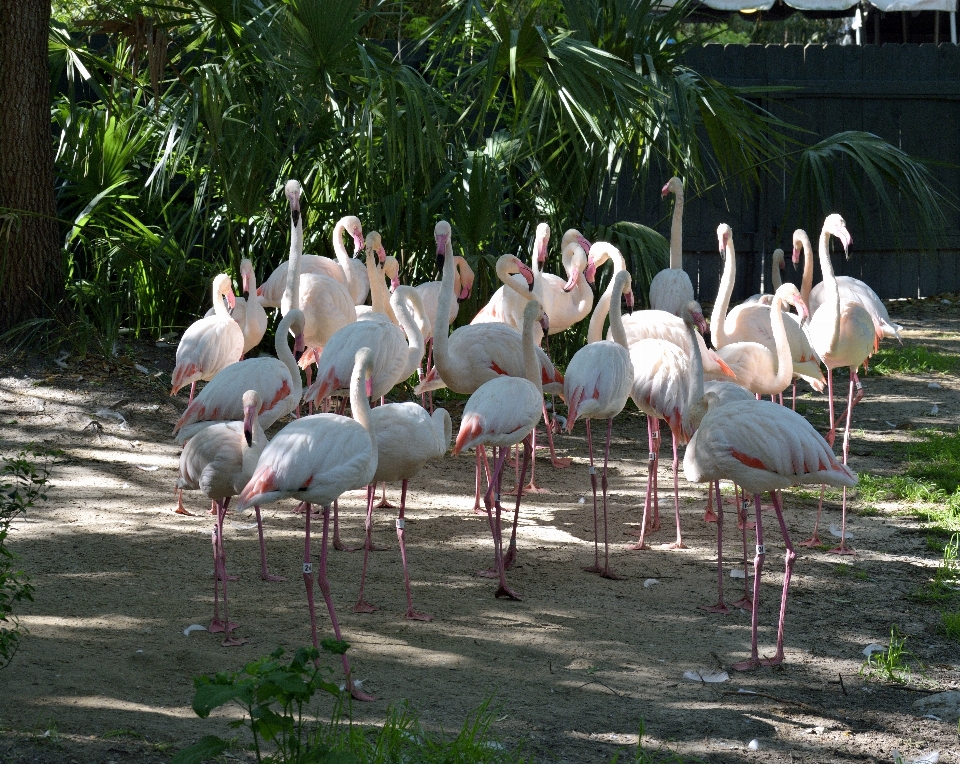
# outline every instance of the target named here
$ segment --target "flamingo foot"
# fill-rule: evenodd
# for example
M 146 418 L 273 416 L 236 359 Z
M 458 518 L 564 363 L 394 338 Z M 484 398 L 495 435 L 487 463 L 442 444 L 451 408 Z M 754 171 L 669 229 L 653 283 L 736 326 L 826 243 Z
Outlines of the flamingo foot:
M 485 517 L 487 516 L 486 510 L 478 505 L 474 507 L 473 515 L 481 515 Z
M 625 548 L 630 551 L 641 551 L 650 549 L 649 545 L 642 541 L 639 542 L 625 545 Z
M 516 550 L 516 546 L 510 545 L 507 552 L 504 556 L 503 566 L 506 571 L 512 568 L 516 561 L 517 555 Z
M 738 530 L 754 530 L 756 526 L 756 523 L 752 521 L 745 523 L 742 522 L 742 520 L 738 520 Z
M 187 510 L 180 504 L 174 511 L 176 514 L 188 516 L 196 516 L 195 514 Z
M 235 581 L 239 580 L 239 576 L 235 575 L 227 575 L 224 577 L 218 576 L 218 580 L 224 580 L 224 578 L 228 581 Z
M 722 600 L 716 604 L 711 606 L 699 606 L 698 609 L 711 613 L 722 614 L 726 615 L 731 613 L 731 611 Z
M 784 657 L 783 653 L 779 653 L 772 658 L 766 659 L 760 659 L 760 665 L 767 666 L 776 666 L 782 664 Z
M 233 622 L 226 624 L 221 619 L 215 619 L 211 621 L 208 631 L 212 633 L 226 633 L 235 629 L 238 628 L 238 624 Z
M 753 604 L 752 599 L 748 597 L 744 597 L 730 604 L 736 608 L 749 611 L 752 610 Z
M 432 614 L 422 613 L 410 609 L 406 612 L 405 616 L 407 619 L 428 622 L 433 620 Z
M 670 544 L 664 548 L 674 550 L 684 549 L 688 549 L 689 547 L 681 541 L 677 541 Z
M 835 548 L 828 550 L 828 554 L 846 555 L 853 556 L 857 554 L 856 550 L 852 548 L 846 547 L 842 544 Z
M 265 574 L 261 574 L 261 580 L 268 582 L 285 582 L 287 579 L 284 577 L 267 573 Z
M 361 600 L 354 606 L 353 611 L 357 613 L 370 613 L 377 612 L 378 608 L 372 605 L 364 600 Z
M 551 459 L 551 463 L 554 468 L 560 469 L 565 468 L 570 466 L 573 462 L 572 458 L 560 457 L 554 457 Z
M 733 664 L 731 668 L 736 671 L 749 671 L 757 669 L 761 664 L 759 659 L 755 658 L 751 658 L 751 659 L 741 662 Z
M 650 530 L 649 532 L 651 533 L 659 531 L 661 528 L 661 523 L 659 519 L 655 519 L 651 524 Z
M 823 543 L 816 533 L 812 537 L 806 540 L 797 543 L 798 546 L 813 547 L 821 546 Z
M 618 575 L 614 569 L 607 566 L 598 572 L 601 577 L 610 580 L 625 580 L 623 576 Z
M 339 537 L 335 536 L 333 540 L 332 545 L 335 550 L 342 551 L 355 551 L 357 548 L 347 548 Z
M 350 690 L 350 694 L 355 700 L 363 702 L 371 702 L 376 700 L 377 698 L 364 692 L 355 686 L 351 685 Z
M 551 493 L 550 489 L 543 487 L 538 487 L 532 481 L 528 485 L 524 486 L 524 493 L 546 494 Z M 516 494 L 515 489 L 511 494 Z
M 517 592 L 508 586 L 501 584 L 498 588 L 495 594 L 495 598 L 506 598 L 517 601 L 521 601 L 521 598 Z
M 374 505 L 376 509 L 377 508 L 397 508 L 397 505 L 390 503 L 384 496 L 378 503 Z
M 477 572 L 477 576 L 485 578 L 499 578 L 499 572 L 495 569 L 486 569 Z
M 715 523 L 719 520 L 712 508 L 708 508 L 705 512 L 703 520 L 706 523 Z
M 222 646 L 227 647 L 232 647 L 241 646 L 248 643 L 250 641 L 248 639 L 232 637 L 226 637 L 221 643 Z

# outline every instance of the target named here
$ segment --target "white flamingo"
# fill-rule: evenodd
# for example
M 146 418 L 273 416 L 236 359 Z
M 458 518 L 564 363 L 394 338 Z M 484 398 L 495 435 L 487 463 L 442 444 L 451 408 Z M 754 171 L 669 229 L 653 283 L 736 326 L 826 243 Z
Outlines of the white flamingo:
M 380 405 L 371 410 L 372 425 L 377 434 L 377 470 L 367 492 L 367 513 L 365 527 L 364 561 L 358 600 L 354 612 L 373 612 L 377 609 L 363 598 L 369 553 L 372 549 L 372 517 L 376 483 L 401 481 L 401 498 L 396 528 L 400 549 L 407 601 L 406 618 L 416 620 L 431 621 L 433 616 L 413 610 L 405 542 L 405 512 L 408 481 L 416 476 L 428 461 L 441 458 L 449 448 L 452 432 L 451 420 L 447 411 L 439 407 L 431 415 L 420 405 L 410 402 Z
M 671 228 L 669 268 L 662 270 L 655 275 L 650 284 L 649 295 L 651 309 L 662 310 L 680 317 L 687 304 L 695 299 L 693 287 L 688 274 L 683 270 L 682 259 L 682 221 L 684 198 L 683 181 L 677 177 L 673 177 L 662 187 L 661 194 L 664 198 L 670 193 L 674 193 L 675 201 Z
M 481 448 L 489 445 L 494 448 L 494 469 L 484 496 L 484 502 L 494 542 L 495 568 L 492 574 L 500 581 L 495 597 L 521 598 L 507 583 L 505 571 L 516 558 L 516 536 L 519 508 L 523 492 L 522 485 L 531 456 L 530 436 L 540 419 L 543 406 L 540 365 L 537 358 L 533 327 L 542 314 L 542 309 L 537 301 L 530 301 L 524 311 L 523 337 L 523 360 L 525 373 L 523 377 L 500 376 L 484 383 L 475 390 L 466 403 L 453 452 L 454 456 L 471 447 Z M 521 442 L 524 444 L 522 465 L 519 478 L 513 527 L 508 553 L 504 556 L 500 520 L 502 508 L 499 500 L 503 466 L 511 447 Z
M 234 307 L 235 301 L 229 275 L 219 274 L 213 281 L 213 305 L 216 315 L 197 320 L 187 328 L 181 339 L 176 352 L 176 364 L 172 374 L 171 396 L 187 384 L 191 385 L 190 399 L 192 402 L 197 381 L 213 379 L 220 371 L 240 360 L 244 350 L 244 335 L 239 325 L 232 319 L 227 306 Z
M 223 548 L 223 519 L 230 497 L 237 495 L 253 474 L 258 459 L 267 441 L 263 430 L 258 421 L 258 414 L 262 401 L 256 389 L 244 392 L 241 401 L 243 416 L 242 421 L 217 423 L 207 428 L 188 441 L 180 457 L 178 488 L 185 490 L 198 490 L 217 504 L 217 517 L 212 536 L 215 567 L 215 592 L 214 615 L 209 631 L 225 633 L 224 646 L 238 646 L 246 642 L 229 636 L 236 624 L 230 622 L 228 612 L 226 563 Z M 261 576 L 264 580 L 279 581 L 284 579 L 268 574 L 260 510 L 256 507 L 261 553 Z M 224 618 L 219 617 L 219 587 L 222 581 Z
M 343 245 L 343 233 L 349 233 L 353 240 L 355 249 L 354 258 L 364 247 L 364 236 L 360 220 L 354 216 L 345 216 L 335 225 L 332 238 L 336 260 L 323 256 L 303 254 L 300 261 L 301 274 L 315 273 L 333 278 L 343 284 L 348 290 L 354 303 L 358 305 L 365 302 L 369 288 L 366 272 L 362 265 L 350 256 Z M 288 260 L 279 265 L 260 288 L 258 293 L 265 308 L 279 308 L 287 281 L 287 270 L 290 264 Z
M 350 387 L 352 419 L 334 414 L 322 413 L 297 419 L 278 432 L 262 452 L 255 472 L 239 496 L 238 509 L 272 503 L 291 496 L 306 504 L 304 514 L 306 521 L 303 569 L 314 647 L 319 646 L 314 602 L 310 528 L 312 504 L 321 504 L 323 513 L 323 527 L 318 579 L 337 641 L 342 639 L 327 576 L 328 530 L 331 503 L 346 491 L 362 488 L 370 483 L 376 471 L 378 453 L 376 435 L 371 423 L 369 403 L 363 391 L 364 383 L 372 371 L 372 354 L 365 348 L 357 352 L 355 368 Z M 357 700 L 373 700 L 371 696 L 360 691 L 353 683 L 348 659 L 345 653 L 342 657 L 347 689 Z
M 810 320 L 809 329 L 811 340 L 827 369 L 830 427 L 825 440 L 833 447 L 836 431 L 832 372 L 834 368 L 848 367 L 850 375 L 848 401 L 843 446 L 843 463 L 847 464 L 852 408 L 864 397 L 863 388 L 856 371 L 871 355 L 875 346 L 876 332 L 872 317 L 860 302 L 841 300 L 829 253 L 829 239 L 831 235 L 840 240 L 846 252 L 853 241 L 840 214 L 831 214 L 825 220 L 819 242 L 819 257 L 825 285 L 822 304 Z M 845 545 L 846 493 L 844 489 L 842 506 L 841 543 L 833 552 L 841 554 L 855 553 Z M 819 508 L 813 537 L 804 545 L 820 544 L 817 531 L 820 513 Z M 798 246 L 802 246 L 802 239 L 795 234 L 794 243 L 795 257 Z
M 567 432 L 571 432 L 578 417 L 585 419 L 587 441 L 590 464 L 589 472 L 593 496 L 593 512 L 595 539 L 595 564 L 585 570 L 597 573 L 606 578 L 618 578 L 609 565 L 607 493 L 607 474 L 613 418 L 623 410 L 633 385 L 633 370 L 620 316 L 620 295 L 627 295 L 628 305 L 632 305 L 631 277 L 628 271 L 620 271 L 607 287 L 611 298 L 610 322 L 615 341 L 596 340 L 579 349 L 568 365 L 564 380 L 564 397 L 568 406 Z M 604 527 L 604 565 L 600 567 L 597 516 L 597 481 L 593 458 L 591 419 L 607 419 L 607 432 L 601 481 Z M 591 332 L 597 337 L 602 333 L 602 326 Z

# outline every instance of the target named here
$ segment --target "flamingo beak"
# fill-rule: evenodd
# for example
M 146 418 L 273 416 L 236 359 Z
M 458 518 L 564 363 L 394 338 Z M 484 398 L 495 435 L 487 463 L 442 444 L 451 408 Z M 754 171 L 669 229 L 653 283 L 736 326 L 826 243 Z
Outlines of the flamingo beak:
M 525 278 L 528 286 L 528 290 L 532 292 L 534 287 L 534 274 L 532 270 L 518 259 L 517 260 L 518 272 Z
M 583 249 L 585 253 L 589 253 L 591 247 L 591 243 L 586 238 L 581 235 L 577 239 L 579 246 Z
M 719 238 L 719 252 L 724 253 L 728 237 L 728 233 L 723 233 Z
M 355 231 L 351 233 L 352 235 L 354 243 L 354 250 L 353 257 L 357 257 L 361 251 L 363 251 L 365 247 L 365 242 L 362 233 L 363 232 Z
M 572 271 L 571 275 L 568 281 L 562 289 L 566 293 L 568 293 L 574 289 L 579 278 L 580 274 L 579 268 L 574 267 Z
M 291 201 L 291 219 L 293 226 L 299 225 L 300 221 L 300 217 L 299 200 L 295 201 Z
M 236 297 L 232 289 L 226 294 L 226 299 L 229 307 L 231 310 L 235 307 L 236 301 Z
M 539 322 L 542 328 L 544 335 L 549 335 L 549 319 L 548 315 L 544 312 L 540 317 Z
M 705 334 L 709 332 L 709 327 L 707 321 L 702 313 L 696 313 L 691 315 L 692 316 L 697 327 L 701 334 Z
M 390 288 L 391 293 L 395 292 L 396 288 L 400 285 L 400 281 L 399 277 L 395 277 L 391 279 Z
M 248 273 L 244 273 L 242 276 L 242 292 L 249 294 L 250 290 L 250 278 Z
M 809 311 L 806 304 L 801 297 L 797 296 L 792 301 L 792 303 L 796 309 L 799 316 L 800 316 L 801 322 L 806 321 L 809 317 Z
M 435 238 L 437 246 L 436 254 L 440 259 L 445 255 L 447 242 L 447 235 L 437 235 Z
M 629 314 L 633 313 L 635 302 L 634 295 L 631 289 L 630 291 L 626 292 L 624 296 L 627 309 Z
M 372 395 L 372 378 L 368 377 L 365 381 L 365 393 L 368 398 Z
M 661 196 L 662 198 L 666 198 L 669 193 L 669 182 L 663 186 L 661 190 Z
M 548 255 L 548 241 L 545 239 L 539 242 L 537 256 L 538 263 L 542 266 L 546 262 Z
M 792 255 L 792 262 L 795 267 L 799 264 L 800 256 L 801 252 L 801 248 L 799 244 L 794 244 Z
M 781 260 L 779 264 L 779 268 L 782 270 L 785 270 L 785 262 Z
M 386 253 L 384 248 L 381 244 L 376 250 L 380 264 L 384 264 L 386 256 Z
M 298 363 L 305 351 L 305 340 L 302 332 L 296 335 L 294 346 L 294 357 Z
M 263 295 L 263 287 L 262 285 L 257 287 L 257 295 L 258 297 L 262 297 Z
M 586 269 L 584 272 L 584 276 L 588 284 L 592 285 L 595 281 L 597 267 L 592 257 L 588 255 L 588 260 Z
M 458 303 L 462 303 L 470 297 L 471 290 L 471 286 L 462 286 L 459 294 L 457 298 Z
M 246 442 L 248 446 L 252 446 L 253 434 L 253 424 L 256 413 L 256 408 L 253 406 L 245 407 L 243 423 L 243 431 Z

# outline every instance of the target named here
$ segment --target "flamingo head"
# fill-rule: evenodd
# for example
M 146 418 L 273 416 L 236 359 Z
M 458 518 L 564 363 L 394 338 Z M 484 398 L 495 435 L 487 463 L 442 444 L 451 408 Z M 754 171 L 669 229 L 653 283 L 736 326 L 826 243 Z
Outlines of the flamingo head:
M 445 254 L 451 239 L 452 231 L 449 222 L 442 220 L 435 225 L 434 235 L 437 247 L 436 251 L 438 267 L 442 269 Z
M 563 292 L 568 293 L 574 289 L 580 276 L 580 268 L 575 264 L 572 268 L 570 275 L 567 282 L 562 288 Z
M 584 252 L 589 253 L 592 245 L 585 237 L 578 233 L 577 234 L 577 242 Z
M 400 284 L 399 273 L 399 263 L 395 256 L 386 256 L 383 265 L 384 274 L 390 279 L 390 292 L 393 293 Z
M 708 333 L 709 328 L 708 324 L 704 316 L 701 305 L 696 301 L 689 301 L 685 307 L 685 311 L 688 315 L 690 320 L 702 334 Z
M 728 224 L 722 223 L 717 227 L 717 233 L 720 253 L 724 253 L 728 244 L 732 239 L 732 229 Z
M 355 384 L 358 377 L 364 381 L 365 396 L 369 397 L 372 393 L 373 354 L 370 348 L 366 347 L 359 348 L 355 355 L 355 362 L 353 374 L 353 384 Z
M 235 294 L 232 288 L 224 294 L 225 298 L 227 302 L 228 306 L 231 310 L 235 307 L 236 303 L 236 298 Z
M 534 288 L 534 272 L 518 258 L 514 257 L 513 260 L 514 260 L 513 264 L 516 269 L 516 272 L 523 276 L 527 284 L 529 292 L 532 292 Z
M 678 194 L 683 192 L 683 181 L 678 177 L 674 176 L 661 188 L 661 197 L 664 198 L 670 193 Z
M 542 265 L 546 262 L 548 255 L 548 245 L 550 237 L 550 229 L 548 223 L 539 223 L 536 230 L 535 247 L 535 253 L 538 264 Z
M 366 251 L 371 251 L 376 253 L 380 264 L 383 265 L 386 258 L 386 253 L 382 243 L 382 239 L 380 233 L 376 231 L 372 231 L 367 234 L 364 246 Z
M 846 227 L 844 219 L 838 214 L 834 213 L 827 217 L 824 224 L 823 230 L 839 239 L 843 246 L 845 254 L 849 258 L 849 248 L 852 243 L 852 238 Z
M 457 298 L 458 302 L 461 303 L 469 298 L 470 296 L 475 279 L 475 274 L 466 259 L 461 256 L 456 256 L 455 261 L 458 272 L 460 276 L 461 288 Z
M 544 336 L 549 335 L 549 318 L 546 312 L 541 311 L 541 314 L 539 318 L 539 322 L 542 329 Z
M 802 321 L 806 320 L 809 316 L 809 312 L 806 304 L 803 300 L 797 287 L 793 284 L 788 282 L 784 284 L 779 288 L 774 296 L 774 301 L 788 302 L 794 306 Z
M 776 248 L 772 254 L 772 259 L 782 271 L 785 267 L 785 254 L 782 248 Z
M 247 390 L 242 397 L 244 414 L 243 421 L 243 431 L 246 442 L 248 446 L 252 445 L 255 424 L 257 415 L 262 405 L 262 399 L 259 393 L 255 390 Z
M 361 221 L 352 215 L 347 218 L 347 230 L 353 239 L 354 247 L 353 257 L 357 257 L 364 248 L 364 236 Z
M 299 223 L 300 213 L 300 198 L 302 191 L 301 183 L 294 179 L 289 179 L 285 185 L 284 192 L 290 204 L 291 212 L 291 219 L 293 224 L 296 225 Z

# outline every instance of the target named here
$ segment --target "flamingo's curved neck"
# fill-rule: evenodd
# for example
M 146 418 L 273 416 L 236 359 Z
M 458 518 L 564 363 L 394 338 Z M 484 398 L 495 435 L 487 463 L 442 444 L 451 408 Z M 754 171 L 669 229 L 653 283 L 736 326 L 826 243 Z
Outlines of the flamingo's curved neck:
M 397 324 L 398 320 L 391 305 L 390 295 L 386 286 L 383 272 L 377 265 L 378 254 L 370 247 L 365 254 L 365 263 L 370 285 L 371 305 L 374 312 L 384 313 L 392 323 Z M 348 263 L 346 269 L 350 269 Z
M 300 263 L 303 246 L 303 224 L 302 213 L 298 203 L 291 203 L 291 240 L 289 262 L 287 272 L 287 281 L 281 304 L 281 312 L 285 315 L 291 308 L 298 308 L 300 304 L 299 297 Z
M 406 366 L 400 376 L 400 380 L 406 379 L 416 371 L 419 367 L 425 351 L 425 341 L 418 322 L 425 321 L 421 298 L 414 288 L 402 285 L 397 287 L 390 299 L 391 304 L 407 337 L 408 345 Z
M 832 328 L 832 332 L 829 347 L 825 352 L 834 352 L 839 344 L 840 332 L 840 303 L 838 286 L 829 253 L 829 245 L 830 233 L 825 226 L 821 233 L 819 243 L 819 258 L 822 272 L 824 289 L 821 305 L 817 312 L 826 311 L 828 323 Z
M 813 260 L 811 243 L 809 238 L 805 232 L 801 232 L 800 239 L 803 251 L 804 260 L 801 287 L 801 297 L 805 303 L 809 305 L 810 294 L 812 290 L 813 280 Z
M 682 222 L 684 199 L 684 195 L 682 187 L 675 194 L 675 203 L 672 220 L 671 228 L 670 251 L 670 269 L 682 269 Z
M 782 281 L 780 271 L 780 264 L 783 260 L 773 259 L 772 263 L 771 282 L 774 294 L 782 285 Z
M 610 285 L 597 301 L 590 319 L 587 336 L 587 344 L 601 341 L 603 338 L 603 327 L 609 312 L 612 300 L 613 292 L 613 282 L 612 279 Z M 622 329 L 622 318 L 620 324 Z
M 541 366 L 536 352 L 537 346 L 534 328 L 539 322 L 533 310 L 524 312 L 524 318 L 522 336 L 524 371 L 524 377 L 534 384 L 538 390 L 542 392 Z
M 783 317 L 784 301 L 782 297 L 775 295 L 770 308 L 770 319 L 772 332 L 776 349 L 777 365 L 777 373 L 774 379 L 774 388 L 783 391 L 790 383 L 793 376 L 793 361 Z
M 591 248 L 590 254 L 597 268 L 598 268 L 609 259 L 613 261 L 613 269 L 614 275 L 618 272 L 626 270 L 626 262 L 621 252 L 614 246 L 606 242 L 596 242 Z
M 718 292 L 718 296 L 711 317 L 711 327 L 713 343 L 716 348 L 720 348 L 730 343 L 730 336 L 726 331 L 725 322 L 736 275 L 735 251 L 732 234 L 726 240 L 724 259 L 724 268 Z
M 497 262 L 496 271 L 498 277 L 503 284 L 517 293 L 526 301 L 533 299 L 538 288 L 540 280 L 534 277 L 534 293 L 525 287 L 521 287 L 511 276 L 518 274 L 520 271 L 514 270 L 510 258 L 503 258 Z
M 449 343 L 450 310 L 454 295 L 455 265 L 453 257 L 452 236 L 447 238 L 443 265 L 440 291 L 433 335 L 433 351 L 434 363 L 442 378 L 447 372 L 451 360 L 448 353 Z
M 614 279 L 614 289 L 611 295 L 611 302 L 609 306 L 610 332 L 613 340 L 624 348 L 629 349 L 621 314 L 621 305 L 620 296 L 623 291 L 625 279 Z
M 288 337 L 294 318 L 294 314 L 288 313 L 281 321 L 277 329 L 275 337 L 275 348 L 276 356 L 290 371 L 293 387 L 291 394 L 299 400 L 302 390 L 301 372 L 296 359 L 288 343 Z
M 213 307 L 217 317 L 222 318 L 230 319 L 231 316 L 224 299 L 231 291 L 230 277 L 225 274 L 221 274 L 214 280 L 213 289 Z
M 365 385 L 367 374 L 370 369 L 369 364 L 356 364 L 352 376 L 350 388 L 350 396 L 351 410 L 353 419 L 362 425 L 369 435 L 374 454 L 377 450 L 377 443 L 375 429 L 372 422 L 369 401 L 365 393 Z
M 688 417 L 687 425 L 691 431 L 695 431 L 699 426 L 702 419 L 706 412 L 706 407 L 703 402 L 704 394 L 704 378 L 703 365 L 698 333 L 692 320 L 685 319 L 685 324 L 690 340 L 691 353 L 689 368 L 689 385 L 687 405 Z
M 351 265 L 351 257 L 347 252 L 343 244 L 343 235 L 346 230 L 346 224 L 350 217 L 343 217 L 337 223 L 334 229 L 333 236 L 333 245 L 337 261 L 343 271 L 346 287 L 352 296 L 356 287 L 353 269 Z

